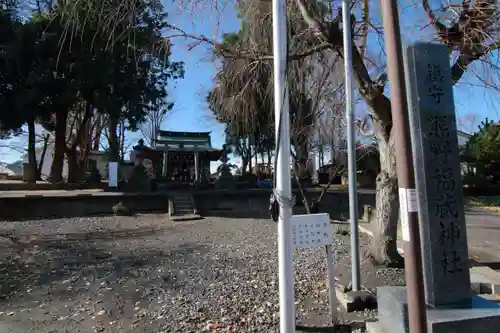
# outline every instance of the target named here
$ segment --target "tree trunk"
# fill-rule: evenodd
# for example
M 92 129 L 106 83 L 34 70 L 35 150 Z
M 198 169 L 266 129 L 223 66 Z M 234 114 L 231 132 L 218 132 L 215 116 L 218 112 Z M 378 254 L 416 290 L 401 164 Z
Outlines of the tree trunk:
M 118 162 L 119 158 L 119 145 L 117 132 L 118 124 L 118 119 L 115 115 L 111 113 L 110 115 L 109 122 L 109 153 L 108 151 L 109 157 L 109 162 Z
M 389 139 L 383 134 L 376 133 L 380 152 L 381 171 L 377 177 L 376 186 L 376 209 L 374 222 L 372 222 L 375 226 L 373 233 L 371 251 L 375 262 L 383 265 L 400 266 L 402 263 L 402 259 L 397 250 L 397 232 L 399 217 L 398 186 L 396 169 L 395 140 L 392 131 Z
M 67 182 L 69 183 L 73 183 L 78 181 L 79 167 L 78 169 L 77 153 L 76 149 L 71 149 L 71 148 L 66 151 L 66 152 L 68 168 L 68 173 Z
M 66 148 L 66 133 L 67 111 L 60 111 L 56 113 L 55 137 L 54 150 L 54 154 L 53 161 L 51 166 L 50 181 L 56 183 L 62 181 L 63 179 L 62 175 L 64 163 L 64 159 Z
M 295 146 L 296 154 L 296 165 L 295 170 L 297 176 L 301 179 L 310 177 L 310 175 L 307 168 L 308 157 L 308 153 L 307 144 L 304 143 L 299 145 L 299 144 Z
M 266 176 L 267 173 L 266 170 L 264 166 L 266 165 L 265 162 L 265 152 L 262 150 L 260 154 L 261 158 L 261 163 L 263 167 L 264 171 L 263 172 L 263 177 L 262 179 L 268 178 Z
M 258 158 L 257 147 L 254 147 L 253 152 L 254 150 L 254 166 L 255 176 L 256 174 L 257 178 L 260 170 L 259 169 Z
M 267 165 L 268 175 L 272 180 L 272 165 L 271 150 L 268 149 L 267 152 Z
M 50 138 L 50 134 L 46 134 L 43 138 L 43 144 L 42 153 L 40 159 L 39 163 L 38 161 L 37 176 L 37 180 L 41 180 L 41 174 L 44 163 L 47 150 L 48 146 L 48 142 Z
M 243 175 L 247 172 L 248 162 L 249 164 L 248 159 L 246 156 L 242 155 L 241 158 L 242 159 L 241 174 Z
M 68 170 L 68 182 L 76 182 L 80 180 L 83 175 L 80 171 L 84 171 L 80 167 L 82 161 L 85 161 L 88 157 L 90 146 L 87 136 L 89 132 L 88 124 L 92 114 L 92 109 L 87 106 L 86 107 L 85 113 L 77 129 L 76 134 L 72 143 L 70 147 L 65 150 L 67 158 Z M 81 147 L 78 155 L 77 148 Z
M 34 119 L 30 119 L 28 122 L 28 159 L 30 166 L 31 170 L 30 177 L 28 177 L 28 180 L 32 182 L 36 182 L 37 179 L 36 176 L 38 173 L 38 168 L 36 159 L 35 142 L 36 135 L 35 130 L 35 123 Z
M 253 165 L 252 160 L 253 162 L 251 151 L 251 147 L 249 147 L 248 152 L 248 159 L 249 173 L 252 174 L 253 172 Z
M 95 122 L 96 122 L 94 133 L 93 144 L 93 150 L 98 151 L 99 151 L 100 145 L 101 136 L 102 128 L 102 124 L 103 118 L 101 114 L 98 114 L 97 113 Z
M 125 151 L 125 121 L 123 120 L 122 119 L 119 123 L 119 148 L 119 158 L 120 162 L 123 162 L 125 158 L 124 159 Z

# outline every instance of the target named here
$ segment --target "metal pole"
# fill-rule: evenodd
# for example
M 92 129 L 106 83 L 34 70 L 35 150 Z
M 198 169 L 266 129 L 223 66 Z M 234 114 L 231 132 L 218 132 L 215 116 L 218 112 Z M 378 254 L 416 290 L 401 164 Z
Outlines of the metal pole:
M 332 245 L 326 245 L 326 256 L 327 266 L 328 288 L 328 292 L 330 309 L 332 322 L 333 326 L 337 322 L 336 318 L 337 310 L 337 299 L 335 291 L 335 274 L 333 261 L 334 259 Z
M 291 227 L 291 217 L 292 213 L 291 198 L 290 145 L 290 126 L 288 90 L 285 84 L 287 65 L 287 43 L 286 0 L 272 0 L 273 20 L 273 42 L 274 64 L 274 82 L 275 132 L 278 148 L 276 176 L 276 190 L 280 204 L 280 210 L 278 224 L 279 283 L 280 305 L 280 333 L 295 333 L 295 319 L 293 275 L 293 248 Z
M 403 229 L 407 223 L 409 231 L 409 236 L 405 237 L 405 266 L 408 306 L 409 328 L 411 333 L 427 333 L 427 325 L 422 267 L 422 263 L 418 219 L 418 212 L 408 210 L 408 196 L 415 196 L 415 185 L 414 170 L 410 145 L 408 114 L 404 69 L 398 13 L 396 0 L 381 0 L 383 16 L 383 24 L 385 33 L 388 74 L 390 92 L 393 127 L 396 138 L 395 146 L 401 217 Z
M 360 291 L 360 268 L 359 245 L 358 216 L 357 184 L 356 171 L 356 141 L 354 123 L 355 120 L 354 115 L 352 72 L 352 44 L 350 12 L 350 0 L 342 0 L 342 7 L 343 36 L 344 54 L 345 78 L 346 102 L 347 132 L 348 154 L 348 176 L 349 198 L 350 225 L 351 241 L 352 291 Z

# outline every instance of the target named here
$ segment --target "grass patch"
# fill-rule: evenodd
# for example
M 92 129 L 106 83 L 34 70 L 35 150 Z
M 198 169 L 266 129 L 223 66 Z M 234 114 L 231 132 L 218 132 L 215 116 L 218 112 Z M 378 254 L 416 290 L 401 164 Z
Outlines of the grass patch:
M 485 208 L 489 210 L 496 211 L 500 211 L 500 195 L 496 195 L 498 196 L 488 196 L 470 197 L 468 200 L 469 203 L 475 206 Z
M 133 213 L 131 209 L 127 207 L 124 203 L 120 201 L 112 207 L 113 213 L 118 216 L 131 216 Z
M 496 206 L 500 206 L 500 195 L 496 195 L 498 196 L 485 196 L 473 197 L 469 199 L 472 201 L 473 201 L 473 203 L 484 206 L 491 206 L 489 207 Z

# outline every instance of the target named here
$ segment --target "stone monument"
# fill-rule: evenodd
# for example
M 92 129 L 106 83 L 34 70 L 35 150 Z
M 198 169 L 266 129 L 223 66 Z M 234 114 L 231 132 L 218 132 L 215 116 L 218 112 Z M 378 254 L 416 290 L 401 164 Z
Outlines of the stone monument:
M 148 170 L 153 166 L 150 160 L 144 158 L 143 154 L 141 152 L 145 149 L 144 142 L 141 138 L 137 145 L 133 147 L 133 151 L 131 153 L 131 159 L 134 164 L 133 172 L 129 181 L 126 187 L 127 191 L 140 192 L 149 192 L 152 190 L 151 177 L 151 170 Z
M 91 170 L 87 178 L 86 182 L 90 184 L 97 184 L 101 183 L 102 176 L 101 175 L 97 167 L 96 162 L 97 161 L 93 160 L 91 162 Z
M 423 266 L 428 328 L 428 333 L 489 333 L 498 332 L 500 323 L 500 306 L 471 293 L 470 277 L 463 192 L 457 138 L 457 131 L 448 48 L 443 45 L 423 43 L 416 43 L 408 48 L 406 53 L 407 83 L 409 94 L 409 111 L 417 195 L 416 199 L 417 203 L 422 243 Z M 406 287 L 383 287 L 378 289 L 379 327 L 383 333 L 409 333 Z
M 232 174 L 231 173 L 231 168 L 235 166 L 228 164 L 229 159 L 228 156 L 228 150 L 227 145 L 223 145 L 223 152 L 220 160 L 222 164 L 218 167 L 217 172 L 217 178 L 213 186 L 217 189 L 225 189 L 232 190 L 236 188 L 236 183 Z

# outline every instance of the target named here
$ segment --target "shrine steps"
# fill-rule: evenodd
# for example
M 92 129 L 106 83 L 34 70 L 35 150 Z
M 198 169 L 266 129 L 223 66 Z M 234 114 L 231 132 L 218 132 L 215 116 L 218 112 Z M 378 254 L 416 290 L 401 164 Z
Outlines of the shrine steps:
M 193 197 L 191 195 L 182 193 L 175 193 L 171 198 L 169 203 L 169 207 L 170 217 L 172 221 L 186 221 L 202 219 L 202 217 L 198 215 L 197 210 L 195 206 Z

